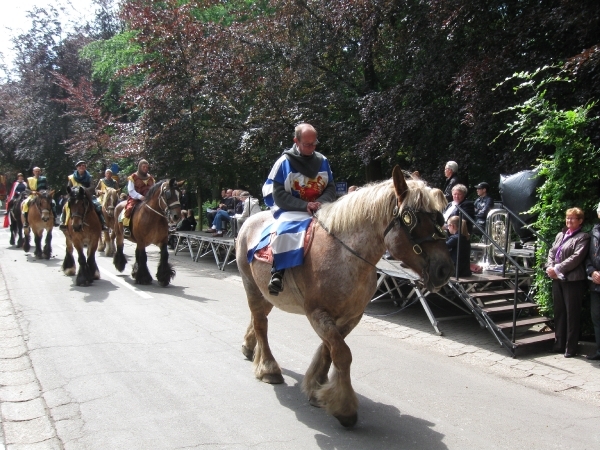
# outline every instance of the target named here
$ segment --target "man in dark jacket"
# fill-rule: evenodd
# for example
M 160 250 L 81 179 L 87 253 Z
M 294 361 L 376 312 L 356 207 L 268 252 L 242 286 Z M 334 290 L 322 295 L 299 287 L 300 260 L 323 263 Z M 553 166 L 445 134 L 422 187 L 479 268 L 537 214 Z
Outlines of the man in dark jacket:
M 591 236 L 588 255 L 586 262 L 586 271 L 588 276 L 591 304 L 590 303 L 591 316 L 594 329 L 595 337 L 597 348 L 596 353 L 585 356 L 589 360 L 600 360 L 600 223 L 597 223 L 590 233 Z M 600 219 L 600 203 L 597 208 L 597 214 Z
M 482 229 L 486 230 L 486 222 L 487 216 L 493 205 L 493 200 L 488 194 L 489 184 L 486 182 L 482 182 L 475 186 L 478 196 L 474 203 L 475 215 L 475 221 Z M 474 231 L 479 234 L 477 229 Z
M 445 166 L 444 172 L 446 179 L 443 191 L 446 198 L 449 203 L 452 202 L 452 189 L 459 183 L 459 179 L 457 174 L 458 170 L 458 164 L 454 161 L 448 161 Z

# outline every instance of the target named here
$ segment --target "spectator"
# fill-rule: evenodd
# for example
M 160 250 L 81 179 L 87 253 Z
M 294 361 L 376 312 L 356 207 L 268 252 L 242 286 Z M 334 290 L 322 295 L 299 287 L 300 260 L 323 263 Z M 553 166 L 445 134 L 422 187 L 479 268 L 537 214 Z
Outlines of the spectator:
M 486 222 L 487 216 L 493 205 L 493 200 L 488 194 L 489 184 L 486 182 L 482 182 L 475 186 L 477 192 L 478 198 L 474 201 L 475 216 L 475 220 L 478 225 L 484 230 L 486 230 Z M 474 229 L 476 234 L 481 234 L 478 229 Z
M 249 192 L 243 191 L 240 195 L 240 203 L 242 206 L 242 212 L 234 216 L 237 222 L 237 228 L 238 230 L 249 216 L 257 213 L 261 212 L 261 210 L 258 199 L 250 196 Z
M 187 189 L 181 189 L 180 197 L 179 201 L 182 209 L 188 210 L 188 196 L 186 190 Z
M 227 210 L 228 208 L 227 203 L 229 202 L 228 197 L 229 199 L 228 193 L 232 190 L 224 189 L 221 192 L 221 200 L 218 205 L 216 209 L 207 209 L 207 221 L 209 229 L 207 232 L 214 232 L 215 228 L 214 223 L 214 219 L 219 209 L 223 209 Z
M 585 357 L 589 360 L 600 360 L 600 223 L 596 223 L 592 229 L 588 254 L 586 262 L 586 271 L 588 276 L 591 302 L 590 306 L 592 323 L 593 323 L 595 338 L 597 349 L 595 353 Z M 600 203 L 596 210 L 598 218 L 600 218 Z
M 449 218 L 447 225 L 449 235 L 446 241 L 446 244 L 450 252 L 450 255 L 458 271 L 458 277 L 466 277 L 471 276 L 470 261 L 471 246 L 470 241 L 470 236 L 466 225 L 466 221 L 462 220 L 462 226 L 459 240 L 459 224 L 460 220 L 458 216 L 453 216 Z
M 443 191 L 446 198 L 448 202 L 452 202 L 453 198 L 452 193 L 453 188 L 459 183 L 458 174 L 457 176 L 458 168 L 458 164 L 454 161 L 448 161 L 445 166 L 444 172 L 446 179 Z
M 576 356 L 580 329 L 580 320 L 582 300 L 585 290 L 586 270 L 583 263 L 588 254 L 590 236 L 581 229 L 585 213 L 579 208 L 571 208 L 566 211 L 566 226 L 557 236 L 548 254 L 546 269 L 546 273 L 552 280 L 552 288 L 555 329 L 555 341 L 552 352 L 563 353 L 565 358 Z
M 176 228 L 177 231 L 192 231 L 191 224 L 188 218 L 188 214 L 187 210 L 181 210 L 181 214 L 182 218 L 177 225 Z
M 460 206 L 473 221 L 474 213 L 474 205 L 472 201 L 466 200 L 467 188 L 461 184 L 457 184 L 452 190 L 452 202 L 448 203 L 443 212 L 444 220 L 447 222 L 450 217 L 457 216 L 461 213 L 456 206 Z M 467 226 L 469 233 L 471 233 L 473 225 L 471 221 L 469 221 L 465 218 L 462 220 L 467 221 Z
M 194 211 L 193 209 L 189 209 L 188 211 L 187 209 L 187 218 L 190 223 L 191 229 L 191 231 L 195 231 L 197 226 L 197 222 L 194 216 Z

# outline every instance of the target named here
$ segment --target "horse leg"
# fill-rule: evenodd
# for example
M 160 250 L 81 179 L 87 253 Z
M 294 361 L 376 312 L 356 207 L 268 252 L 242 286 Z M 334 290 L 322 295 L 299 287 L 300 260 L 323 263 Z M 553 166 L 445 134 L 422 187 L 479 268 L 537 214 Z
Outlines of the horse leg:
M 76 286 L 89 286 L 92 278 L 87 262 L 86 257 L 83 251 L 83 248 L 77 248 L 79 269 L 77 273 L 76 282 Z
M 137 272 L 135 276 L 136 284 L 148 285 L 152 283 L 152 278 L 147 265 L 147 255 L 145 247 L 136 247 L 136 256 Z
M 18 223 L 17 226 L 17 231 L 18 237 L 17 244 L 17 248 L 21 248 L 24 244 L 23 230 L 22 223 Z
M 25 252 L 29 252 L 31 248 L 30 238 L 31 228 L 32 227 L 26 227 L 24 233 L 24 237 L 22 241 L 23 243 L 23 248 Z
M 106 243 L 108 239 L 108 232 L 106 231 L 104 232 L 102 232 L 98 243 L 98 248 L 96 249 L 100 252 L 104 252 L 106 247 Z
M 66 237 L 66 252 L 64 260 L 63 259 L 62 269 L 67 276 L 71 276 L 75 275 L 75 261 L 73 255 L 73 245 L 71 239 L 68 237 Z
M 156 276 L 160 286 L 167 287 L 171 280 L 175 275 L 175 271 L 172 267 L 172 265 L 168 263 L 168 248 L 166 243 L 163 243 L 160 248 L 161 248 L 159 265 L 158 266 Z
M 111 228 L 108 233 L 108 240 L 106 243 L 105 256 L 111 257 L 114 256 L 115 252 L 115 234 L 114 229 Z
M 11 222 L 9 227 L 10 231 L 10 245 L 15 245 L 15 237 L 17 233 L 16 228 L 16 224 L 12 222 Z
M 262 298 L 254 297 L 256 300 L 251 300 L 249 295 L 248 300 L 252 316 L 252 323 L 254 331 L 254 337 L 246 335 L 244 346 L 250 349 L 254 339 L 256 343 L 254 350 L 253 367 L 256 378 L 264 382 L 271 384 L 280 384 L 284 382 L 280 367 L 272 354 L 268 341 L 268 320 L 267 316 L 274 306 Z
M 37 233 L 38 232 L 34 232 L 34 236 L 35 252 L 34 254 L 37 260 L 42 258 L 42 247 L 41 245 L 42 235 Z M 42 232 L 43 234 L 43 229 Z
M 352 359 L 351 351 L 343 339 L 360 320 L 360 316 L 353 319 L 340 329 L 336 327 L 335 321 L 326 311 L 318 309 L 309 314 L 309 319 L 314 329 L 324 341 L 324 345 L 328 347 L 333 366 L 333 370 L 329 381 L 313 392 L 319 404 L 326 408 L 327 412 L 337 418 L 344 427 L 353 427 L 357 421 L 358 399 L 351 385 L 350 370 Z M 313 361 L 309 369 L 314 369 L 309 375 L 322 375 L 323 360 L 317 362 Z M 307 387 L 314 386 L 314 381 L 309 379 L 304 383 Z
M 46 235 L 45 244 L 43 249 L 42 256 L 45 259 L 50 259 L 52 251 L 51 245 L 52 237 L 52 230 L 51 228 L 47 230 Z
M 94 280 L 100 279 L 100 273 L 95 258 L 97 247 L 92 244 L 88 246 L 87 257 L 88 273 L 90 277 L 90 284 Z

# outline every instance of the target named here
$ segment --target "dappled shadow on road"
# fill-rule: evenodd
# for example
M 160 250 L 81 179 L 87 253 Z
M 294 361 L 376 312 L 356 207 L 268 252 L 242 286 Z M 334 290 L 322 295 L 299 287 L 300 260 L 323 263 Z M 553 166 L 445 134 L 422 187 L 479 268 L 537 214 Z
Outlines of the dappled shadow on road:
M 318 431 L 315 435 L 315 440 L 318 446 L 323 449 L 356 449 L 361 448 L 378 449 L 401 448 L 440 450 L 448 448 L 442 441 L 445 435 L 433 430 L 434 423 L 401 413 L 395 406 L 373 401 L 359 394 L 359 419 L 355 427 L 351 429 L 346 429 L 333 417 L 329 415 L 322 409 L 311 406 L 300 387 L 303 376 L 291 370 L 281 369 L 286 379 L 286 383 L 278 385 L 273 385 L 273 389 L 281 405 L 293 411 L 296 415 L 297 419 L 308 427 Z M 288 385 L 289 378 L 294 380 L 296 384 Z

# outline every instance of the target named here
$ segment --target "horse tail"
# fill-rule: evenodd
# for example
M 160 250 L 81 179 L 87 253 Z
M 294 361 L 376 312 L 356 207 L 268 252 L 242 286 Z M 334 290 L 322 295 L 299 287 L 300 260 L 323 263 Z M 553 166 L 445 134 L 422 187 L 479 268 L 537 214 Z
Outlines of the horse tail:
M 123 252 L 123 245 L 117 245 L 117 250 L 113 258 L 113 263 L 115 267 L 119 272 L 123 272 L 127 263 L 127 259 Z

